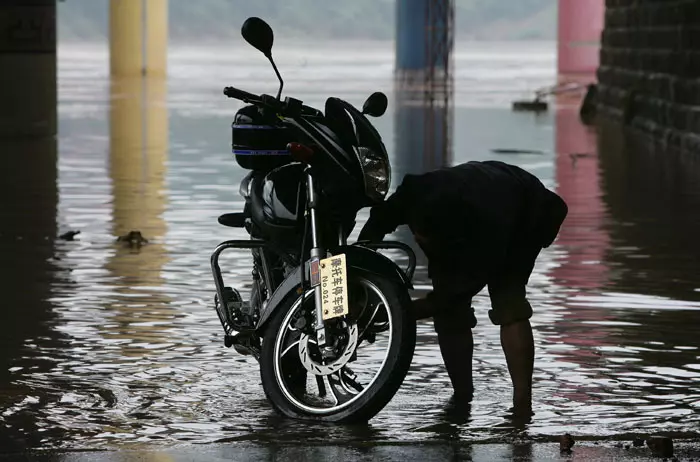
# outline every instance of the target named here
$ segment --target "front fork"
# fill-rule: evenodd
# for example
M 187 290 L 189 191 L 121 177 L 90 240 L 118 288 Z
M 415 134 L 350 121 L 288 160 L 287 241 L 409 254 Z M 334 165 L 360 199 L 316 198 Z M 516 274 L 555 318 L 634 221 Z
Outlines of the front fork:
M 310 168 L 305 170 L 306 176 L 306 182 L 309 214 L 311 231 L 312 247 L 310 251 L 310 259 L 313 266 L 314 262 L 318 265 L 318 262 L 325 257 L 325 249 L 320 247 L 316 213 L 316 205 L 317 197 L 312 174 Z M 315 284 L 314 291 L 314 296 L 316 312 L 316 338 L 319 347 L 325 347 L 327 340 L 325 325 L 323 317 L 322 300 L 322 286 L 314 281 L 311 282 Z

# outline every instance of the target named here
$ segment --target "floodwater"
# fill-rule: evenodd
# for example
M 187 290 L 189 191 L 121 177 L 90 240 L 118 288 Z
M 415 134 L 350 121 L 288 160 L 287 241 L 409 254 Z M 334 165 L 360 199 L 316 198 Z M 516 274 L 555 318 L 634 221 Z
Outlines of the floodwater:
M 571 212 L 556 243 L 542 253 L 529 287 L 537 352 L 533 420 L 522 428 L 508 420 L 511 387 L 496 328 L 488 322 L 486 292 L 474 298 L 479 323 L 475 332 L 475 399 L 469 415 L 455 418 L 444 410 L 451 393 L 430 321 L 421 323 L 413 367 L 398 395 L 369 424 L 356 427 L 307 425 L 278 418 L 264 399 L 256 362 L 224 347 L 220 325 L 212 307 L 214 291 L 208 258 L 219 241 L 245 237 L 241 231 L 221 227 L 215 220 L 220 213 L 241 210 L 237 184 L 245 173 L 230 156 L 230 121 L 239 104 L 222 96 L 221 89 L 230 84 L 254 92 L 276 92 L 276 79 L 261 55 L 239 46 L 171 48 L 168 84 L 132 81 L 109 82 L 106 47 L 66 45 L 59 50 L 59 97 L 58 178 L 54 188 L 34 159 L 26 162 L 36 173 L 28 196 L 1 199 L 32 217 L 20 223 L 3 218 L 3 330 L 0 378 L 0 451 L 27 448 L 136 448 L 212 442 L 344 442 L 501 441 L 514 438 L 543 439 L 566 432 L 600 438 L 641 432 L 697 435 L 700 422 L 700 356 L 696 326 L 700 324 L 699 161 L 626 143 L 607 131 L 591 132 L 578 123 L 576 107 L 561 107 L 540 115 L 510 112 L 510 102 L 555 81 L 555 44 L 459 44 L 456 59 L 455 162 L 492 158 L 514 163 L 534 173 L 569 202 Z M 374 90 L 392 94 L 392 45 L 387 43 L 355 45 L 325 43 L 280 45 L 275 53 L 289 94 L 321 107 L 326 96 L 338 95 L 358 105 Z M 375 121 L 394 158 L 395 186 L 409 166 L 393 148 L 396 135 L 391 105 L 386 116 Z M 244 252 L 222 259 L 228 284 L 245 285 L 250 268 Z M 138 229 L 150 242 L 134 251 L 114 238 Z M 430 286 L 421 267 L 415 283 L 421 292 Z M 531 154 L 496 154 L 493 149 L 535 150 Z M 72 229 L 81 231 L 71 242 L 54 237 Z

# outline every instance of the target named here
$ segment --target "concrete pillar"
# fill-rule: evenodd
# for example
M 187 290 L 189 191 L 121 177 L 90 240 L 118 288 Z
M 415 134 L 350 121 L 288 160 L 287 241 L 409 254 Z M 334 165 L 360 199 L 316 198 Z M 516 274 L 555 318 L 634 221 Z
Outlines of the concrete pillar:
M 20 357 L 16 353 L 26 339 L 46 335 L 45 321 L 50 315 L 50 290 L 56 273 L 51 262 L 56 232 L 57 189 L 56 112 L 56 0 L 28 0 L 22 1 L 0 0 L 0 291 L 5 309 L 0 310 L 0 382 L 4 381 L 8 369 L 6 362 Z
M 167 71 L 168 17 L 168 0 L 110 0 L 110 69 L 113 76 L 125 77 L 141 75 L 156 76 L 165 76 Z
M 2 72 L 0 79 L 0 138 L 5 139 L 32 136 L 53 136 L 56 132 L 56 11 L 55 0 L 35 0 L 23 2 L 0 0 L 0 68 Z

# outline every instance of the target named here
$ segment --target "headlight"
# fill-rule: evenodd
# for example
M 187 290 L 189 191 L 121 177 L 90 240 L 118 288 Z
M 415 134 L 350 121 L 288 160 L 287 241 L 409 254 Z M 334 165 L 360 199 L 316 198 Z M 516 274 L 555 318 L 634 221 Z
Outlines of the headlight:
M 366 147 L 361 146 L 356 148 L 356 152 L 362 168 L 366 195 L 374 201 L 382 201 L 388 192 L 390 184 L 391 172 L 389 161 L 386 157 Z

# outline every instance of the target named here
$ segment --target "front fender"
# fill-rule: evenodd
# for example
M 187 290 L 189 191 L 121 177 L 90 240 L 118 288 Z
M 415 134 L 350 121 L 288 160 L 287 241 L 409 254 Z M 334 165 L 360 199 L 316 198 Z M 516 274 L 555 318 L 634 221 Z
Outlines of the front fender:
M 408 288 L 413 289 L 411 280 L 394 262 L 387 257 L 373 250 L 364 247 L 353 245 L 338 247 L 333 254 L 345 254 L 348 271 L 358 270 L 370 273 L 390 279 Z M 256 330 L 261 332 L 272 315 L 285 299 L 291 296 L 297 297 L 301 295 L 300 287 L 301 281 L 301 268 L 298 267 L 284 280 L 271 296 L 261 314 Z

